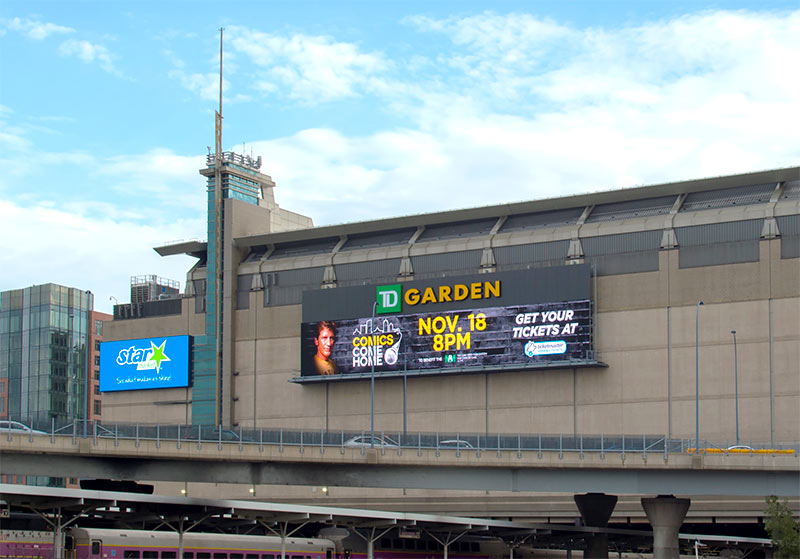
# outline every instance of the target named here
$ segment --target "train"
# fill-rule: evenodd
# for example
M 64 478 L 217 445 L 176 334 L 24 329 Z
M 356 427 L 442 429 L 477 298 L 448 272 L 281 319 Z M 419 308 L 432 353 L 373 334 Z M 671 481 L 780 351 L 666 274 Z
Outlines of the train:
M 72 527 L 63 532 L 63 548 L 60 553 L 55 552 L 53 532 L 29 530 L 0 530 L 0 559 L 54 559 L 55 554 L 61 559 L 179 559 L 179 534 L 169 531 L 158 531 Z M 282 559 L 281 537 L 269 535 L 249 535 L 184 532 L 182 544 L 182 559 Z M 285 539 L 285 559 L 367 559 L 365 544 L 351 534 L 346 540 L 339 539 L 338 545 L 332 539 L 291 537 Z M 441 546 L 432 540 L 403 540 L 383 538 L 375 545 L 374 559 L 440 559 L 444 556 Z M 488 559 L 497 554 L 488 554 L 480 543 L 463 541 L 453 543 L 447 559 Z
M 57 555 L 66 559 L 177 559 L 179 551 L 179 536 L 176 532 L 90 528 L 70 528 L 64 531 L 63 551 Z M 183 534 L 182 559 L 280 559 L 282 554 L 281 537 L 269 536 L 187 532 Z M 18 530 L 2 530 L 0 534 L 0 558 L 54 559 L 54 532 Z M 337 559 L 334 542 L 326 539 L 293 537 L 285 540 L 285 559 Z

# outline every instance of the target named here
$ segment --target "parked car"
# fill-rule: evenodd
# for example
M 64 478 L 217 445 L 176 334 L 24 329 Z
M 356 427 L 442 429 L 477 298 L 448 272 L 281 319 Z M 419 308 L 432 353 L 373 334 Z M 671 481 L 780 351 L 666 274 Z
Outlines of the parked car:
M 10 420 L 0 420 L 0 433 L 23 434 L 47 434 L 46 432 L 33 429 L 22 423 Z
M 375 435 L 366 434 L 353 437 L 345 441 L 343 444 L 346 447 L 399 447 L 399 443 L 390 438 L 385 436 Z
M 745 445 L 734 445 L 736 446 L 731 446 L 726 449 L 727 451 L 742 452 L 751 452 L 754 450 L 752 447 Z
M 460 439 L 449 439 L 447 440 L 439 441 L 439 448 L 447 448 L 474 449 L 473 445 L 467 441 Z

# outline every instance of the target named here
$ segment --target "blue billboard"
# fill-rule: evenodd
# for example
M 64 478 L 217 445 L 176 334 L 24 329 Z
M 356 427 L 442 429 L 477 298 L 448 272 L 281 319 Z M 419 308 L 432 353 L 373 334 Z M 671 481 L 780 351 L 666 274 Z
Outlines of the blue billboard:
M 101 392 L 182 387 L 189 386 L 189 376 L 190 336 L 185 335 L 164 337 L 102 342 L 100 346 L 100 371 L 99 388 Z

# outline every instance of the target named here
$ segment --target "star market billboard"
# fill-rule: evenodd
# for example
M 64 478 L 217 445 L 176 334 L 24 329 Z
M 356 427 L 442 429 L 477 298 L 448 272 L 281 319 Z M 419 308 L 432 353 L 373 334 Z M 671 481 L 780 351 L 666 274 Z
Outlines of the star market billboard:
M 589 267 L 584 264 L 560 267 L 371 286 L 322 290 L 304 293 L 303 323 L 301 327 L 301 379 L 305 381 L 356 378 L 366 375 L 395 376 L 408 373 L 428 375 L 446 373 L 601 365 L 594 360 L 592 346 L 592 311 Z
M 131 390 L 185 387 L 189 385 L 189 376 L 190 336 L 184 335 L 164 337 L 102 342 L 100 346 L 100 372 L 99 391 L 104 392 Z

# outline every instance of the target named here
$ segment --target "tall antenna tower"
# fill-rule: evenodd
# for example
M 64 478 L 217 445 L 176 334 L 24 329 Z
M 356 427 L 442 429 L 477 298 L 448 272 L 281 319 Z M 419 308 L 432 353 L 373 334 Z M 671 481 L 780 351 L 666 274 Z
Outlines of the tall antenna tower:
M 222 221 L 223 202 L 222 165 L 223 161 L 222 138 L 223 69 L 223 34 L 224 28 L 220 27 L 219 107 L 215 117 L 215 185 L 214 189 L 215 213 L 215 224 L 214 265 L 213 269 L 214 275 L 214 332 L 216 340 L 216 390 L 217 400 L 215 408 L 216 414 L 216 424 L 221 424 L 223 396 L 221 388 L 222 384 L 221 376 L 222 372 L 222 304 L 224 264 L 222 261 L 224 252 L 222 244 L 223 240 Z

